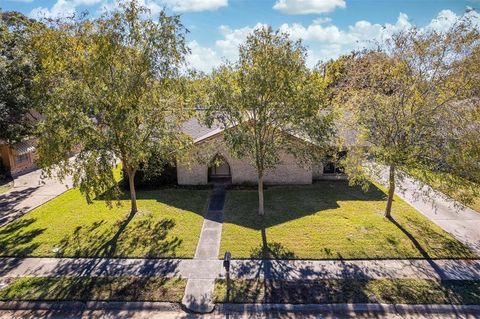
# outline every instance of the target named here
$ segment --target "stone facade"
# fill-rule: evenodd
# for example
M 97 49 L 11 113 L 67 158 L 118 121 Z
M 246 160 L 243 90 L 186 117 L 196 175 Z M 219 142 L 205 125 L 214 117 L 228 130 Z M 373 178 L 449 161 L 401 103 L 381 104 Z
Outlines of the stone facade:
M 298 164 L 294 156 L 285 152 L 281 152 L 280 157 L 280 164 L 273 170 L 266 173 L 264 179 L 264 184 L 312 184 L 312 169 L 303 167 Z M 196 145 L 197 149 L 205 146 L 204 143 L 215 143 L 216 155 L 223 157 L 230 167 L 231 177 L 232 184 L 253 183 L 257 183 L 257 174 L 255 169 L 246 159 L 239 159 L 231 155 L 226 148 L 223 142 L 222 133 L 213 138 Z M 178 184 L 183 185 L 202 185 L 208 183 L 208 165 L 204 164 L 196 164 L 189 167 L 178 162 L 177 169 L 177 174 Z
M 189 166 L 178 163 L 177 166 L 177 183 L 180 185 L 204 185 L 208 184 L 208 167 L 205 165 L 195 165 Z

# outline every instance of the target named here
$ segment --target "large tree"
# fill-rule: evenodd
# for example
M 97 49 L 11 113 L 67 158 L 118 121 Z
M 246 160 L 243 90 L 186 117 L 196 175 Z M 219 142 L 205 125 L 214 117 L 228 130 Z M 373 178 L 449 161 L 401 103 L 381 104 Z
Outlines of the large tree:
M 184 102 L 182 79 L 178 76 L 187 50 L 185 42 L 185 31 L 178 16 L 168 16 L 163 10 L 156 21 L 149 19 L 147 10 L 139 5 L 137 1 L 131 1 L 97 19 L 89 20 L 83 18 L 56 22 L 48 30 L 39 33 L 34 44 L 38 48 L 43 69 L 38 81 L 47 99 L 43 111 L 47 119 L 39 125 L 39 161 L 49 174 L 57 174 L 61 179 L 69 174 L 73 175 L 74 185 L 79 187 L 89 201 L 95 196 L 102 194 L 108 199 L 115 198 L 120 192 L 112 171 L 117 160 L 121 161 L 124 172 L 128 175 L 132 214 L 137 211 L 134 177 L 137 170 L 153 154 L 159 154 L 164 158 L 174 158 L 175 154 L 184 147 L 188 140 L 179 128 L 187 114 Z M 74 149 L 79 153 L 69 161 L 69 156 Z
M 467 204 L 471 203 L 480 196 L 480 81 L 480 31 L 470 33 L 475 46 L 471 54 L 456 62 L 455 72 L 450 75 L 450 80 L 454 83 L 461 83 L 461 98 L 450 106 L 443 116 L 441 128 L 438 135 L 441 141 L 443 170 L 448 179 L 441 186 L 442 190 L 449 194 L 453 194 Z
M 281 152 L 297 153 L 305 144 L 295 137 L 306 137 L 305 127 L 307 122 L 312 123 L 311 118 L 316 118 L 318 126 L 315 133 L 318 135 L 322 128 L 326 130 L 327 115 L 320 110 L 324 107 L 322 93 L 317 89 L 318 73 L 312 73 L 305 65 L 306 50 L 300 41 L 293 42 L 286 33 L 275 32 L 269 27 L 256 29 L 239 48 L 239 59 L 234 63 L 226 63 L 212 73 L 210 83 L 207 87 L 209 94 L 207 101 L 209 121 L 216 120 L 225 127 L 224 139 L 235 156 L 247 158 L 256 169 L 258 176 L 258 197 L 259 201 L 258 214 L 264 215 L 263 181 L 267 171 L 273 169 L 279 164 Z
M 0 12 L 0 139 L 5 141 L 10 144 L 21 140 L 31 134 L 36 113 L 34 111 L 38 106 L 32 93 L 33 83 L 33 78 L 38 70 L 38 64 L 36 60 L 34 52 L 30 44 L 32 27 L 35 25 L 40 28 L 39 24 L 17 12 Z
M 464 58 L 456 63 L 456 72 L 451 74 L 450 79 L 452 82 L 461 84 L 461 88 L 462 99 L 452 104 L 445 118 L 444 130 L 442 130 L 440 135 L 444 142 L 444 160 L 450 170 L 456 175 L 474 182 L 480 185 L 480 79 L 480 30 L 470 33 L 475 46 L 471 53 Z
M 357 127 L 356 133 L 357 141 L 351 145 L 347 163 L 347 171 L 355 181 L 365 173 L 363 169 L 366 159 L 372 157 L 376 162 L 388 166 L 388 195 L 385 216 L 390 218 L 395 187 L 396 170 L 414 170 L 425 171 L 440 170 L 444 164 L 442 142 L 438 133 L 445 127 L 442 123 L 454 103 L 462 99 L 462 88 L 472 81 L 471 74 L 464 68 L 459 68 L 457 64 L 471 54 L 475 44 L 475 31 L 471 29 L 469 24 L 461 22 L 443 32 L 431 30 L 408 29 L 395 34 L 378 49 L 360 52 L 343 59 L 341 69 L 344 75 L 336 81 L 339 104 L 342 108 L 345 119 Z M 451 76 L 454 72 L 463 81 L 453 81 Z M 384 170 L 381 166 L 372 165 L 370 169 Z

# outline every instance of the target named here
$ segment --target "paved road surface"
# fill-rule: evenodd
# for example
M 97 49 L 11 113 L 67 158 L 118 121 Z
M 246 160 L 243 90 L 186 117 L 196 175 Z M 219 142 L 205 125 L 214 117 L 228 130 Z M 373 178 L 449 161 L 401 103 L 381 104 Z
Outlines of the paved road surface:
M 463 243 L 480 255 L 480 213 L 462 205 L 450 198 L 426 185 L 417 181 L 411 177 L 402 175 L 401 178 L 396 178 L 396 194 L 427 217 L 446 231 L 450 233 Z M 385 166 L 381 173 L 378 177 L 383 184 L 387 182 L 388 170 Z
M 56 197 L 67 190 L 72 184 L 71 178 L 68 179 L 63 183 L 53 179 L 42 178 L 41 173 L 39 169 L 32 172 L 19 176 L 14 179 L 14 187 L 7 192 L 0 195 L 0 226 L 5 225 L 5 224 L 50 200 Z

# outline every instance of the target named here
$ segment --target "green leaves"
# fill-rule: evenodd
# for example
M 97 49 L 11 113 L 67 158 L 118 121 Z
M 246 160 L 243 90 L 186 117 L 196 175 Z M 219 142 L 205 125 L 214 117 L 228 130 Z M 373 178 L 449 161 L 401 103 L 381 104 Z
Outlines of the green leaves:
M 38 71 L 38 64 L 34 52 L 29 45 L 29 41 L 31 37 L 31 32 L 34 26 L 35 22 L 30 20 L 21 14 L 16 12 L 0 12 L 0 139 L 12 143 L 19 141 L 31 134 L 33 125 L 35 112 L 33 112 L 38 106 L 32 93 L 33 85 L 33 78 Z
M 114 198 L 120 193 L 112 172 L 115 161 L 120 160 L 129 177 L 133 177 L 140 164 L 146 162 L 152 154 L 161 154 L 166 162 L 173 162 L 175 158 L 189 144 L 189 139 L 181 133 L 180 126 L 190 114 L 184 108 L 184 83 L 187 79 L 178 76 L 187 49 L 184 36 L 186 31 L 177 16 L 169 16 L 164 12 L 160 12 L 157 22 L 141 17 L 147 11 L 134 0 L 123 4 L 120 8 L 97 19 L 60 21 L 48 29 L 38 33 L 34 43 L 40 54 L 43 71 L 37 79 L 38 85 L 43 85 L 46 98 L 45 112 L 46 120 L 39 127 L 40 136 L 39 147 L 40 163 L 51 174 L 60 172 L 60 177 L 73 173 L 75 183 L 89 199 L 102 194 L 108 198 Z M 69 162 L 68 157 L 75 148 L 80 153 Z
M 367 157 L 373 157 L 377 161 L 390 167 L 409 170 L 448 171 L 457 166 L 447 157 L 460 149 L 452 144 L 455 133 L 463 130 L 462 126 L 469 126 L 472 120 L 462 116 L 462 123 L 452 123 L 453 117 L 464 114 L 464 109 L 470 107 L 466 96 L 465 85 L 469 86 L 474 80 L 476 75 L 469 66 L 480 43 L 479 32 L 462 22 L 444 32 L 410 29 L 395 34 L 378 49 L 360 52 L 341 58 L 332 69 L 332 87 L 335 93 L 335 102 L 344 115 L 343 122 L 355 126 L 357 131 L 355 143 L 351 143 L 347 168 L 353 182 L 359 181 L 364 173 L 362 168 Z M 464 136 L 468 144 L 469 135 Z
M 318 115 L 317 122 L 321 127 L 324 119 L 318 111 L 324 106 L 322 91 L 318 89 L 315 77 L 305 66 L 306 50 L 300 41 L 294 42 L 286 34 L 267 28 L 261 28 L 254 31 L 239 48 L 239 60 L 234 63 L 227 63 L 213 72 L 208 85 L 208 113 L 207 120 L 221 122 L 226 129 L 225 138 L 232 151 L 238 156 L 248 158 L 260 173 L 275 167 L 279 160 L 279 153 L 288 149 L 288 145 L 291 141 L 291 134 L 306 134 L 305 125 L 308 119 Z
M 326 144 L 328 128 L 331 120 L 328 112 L 323 112 L 326 108 L 324 91 L 316 85 L 321 81 L 317 74 L 310 71 L 305 64 L 306 50 L 300 41 L 293 42 L 287 34 L 275 31 L 269 27 L 255 30 L 239 48 L 239 60 L 233 63 L 226 63 L 213 72 L 207 83 L 207 123 L 217 122 L 222 124 L 225 129 L 224 138 L 231 152 L 238 157 L 248 159 L 257 170 L 259 182 L 259 214 L 263 215 L 263 176 L 266 171 L 279 165 L 282 152 L 294 154 L 302 164 L 310 162 L 314 154 Z M 304 139 L 300 143 L 298 137 Z

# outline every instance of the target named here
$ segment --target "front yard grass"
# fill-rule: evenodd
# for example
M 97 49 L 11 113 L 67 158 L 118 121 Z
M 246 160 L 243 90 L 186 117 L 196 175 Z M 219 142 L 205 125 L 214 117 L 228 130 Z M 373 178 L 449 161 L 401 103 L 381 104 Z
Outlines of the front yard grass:
M 121 206 L 117 206 L 114 201 L 112 208 L 107 207 L 103 200 L 96 200 L 90 206 L 78 189 L 72 189 L 5 226 L 0 229 L 0 256 L 95 257 L 193 257 L 203 222 L 203 216 L 206 209 L 209 191 L 205 190 L 167 189 L 137 192 L 139 212 L 134 216 L 129 216 L 130 202 L 127 198 L 121 200 Z
M 10 282 L 8 286 L 0 290 L 0 300 L 5 301 L 35 300 L 46 301 L 87 301 L 91 300 L 108 301 L 150 301 L 173 302 L 181 302 L 186 285 L 186 279 L 157 277 L 126 277 L 34 277 L 18 278 L 16 279 L 10 278 L 6 280 Z
M 265 216 L 257 216 L 257 192 L 253 190 L 233 190 L 227 192 L 220 256 L 226 251 L 230 251 L 233 258 L 317 259 L 363 259 L 386 258 L 464 258 L 477 257 L 472 251 L 433 223 L 399 198 L 395 197 L 392 214 L 394 221 L 384 218 L 383 214 L 386 203 L 384 190 L 372 184 L 368 192 L 364 192 L 358 187 L 350 187 L 347 182 L 337 181 L 316 183 L 310 186 L 284 187 L 271 187 L 265 190 Z
M 288 281 L 253 279 L 232 279 L 229 298 L 227 299 L 225 280 L 217 280 L 215 284 L 214 297 L 215 301 L 219 303 L 229 302 L 234 303 L 294 303 L 298 304 L 329 303 L 380 303 L 403 304 L 480 304 L 480 281 L 456 280 L 445 280 L 441 281 L 430 279 L 376 279 L 366 280 L 344 279 L 334 279 L 303 281 Z
M 6 193 L 6 192 L 12 188 L 12 179 L 10 178 L 6 178 L 4 179 L 0 179 L 0 194 Z

